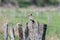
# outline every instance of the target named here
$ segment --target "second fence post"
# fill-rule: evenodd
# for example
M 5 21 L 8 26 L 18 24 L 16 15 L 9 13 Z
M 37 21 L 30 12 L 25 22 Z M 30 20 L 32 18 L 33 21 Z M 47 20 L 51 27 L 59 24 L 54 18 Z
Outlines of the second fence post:
M 12 27 L 10 31 L 11 40 L 15 40 L 14 28 Z
M 26 23 L 25 35 L 25 40 L 29 40 L 29 37 L 28 39 L 29 35 L 29 32 L 28 23 Z
M 43 27 L 43 31 L 42 40 L 45 40 L 46 32 L 47 28 L 47 24 L 44 24 Z
M 23 40 L 23 35 L 22 24 L 18 24 L 18 30 L 19 36 L 19 40 Z
M 8 25 L 7 22 L 4 26 L 4 40 L 8 40 Z

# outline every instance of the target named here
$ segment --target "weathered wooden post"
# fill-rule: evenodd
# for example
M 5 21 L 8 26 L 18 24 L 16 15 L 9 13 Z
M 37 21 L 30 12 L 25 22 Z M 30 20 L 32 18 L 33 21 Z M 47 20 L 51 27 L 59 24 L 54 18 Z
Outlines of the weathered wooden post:
M 30 40 L 34 40 L 34 31 L 32 26 L 32 22 L 31 20 L 28 24 L 29 32 L 29 36 Z
M 29 36 L 29 32 L 28 23 L 26 23 L 25 35 L 25 40 L 26 40 L 30 39 L 28 38 Z
M 43 31 L 42 40 L 45 40 L 46 33 L 47 25 L 48 24 L 43 24 Z
M 38 35 L 40 32 L 40 27 L 39 22 L 37 22 L 38 26 Z
M 14 28 L 12 27 L 10 31 L 11 40 L 15 40 Z
M 34 23 L 31 21 L 28 23 L 29 35 L 30 40 L 40 40 L 39 37 L 39 23 L 35 22 Z
M 42 40 L 42 32 L 43 34 L 42 30 L 43 31 L 42 28 L 42 26 L 38 23 L 40 22 L 37 22 L 38 26 L 38 32 L 39 40 Z
M 19 40 L 23 40 L 23 33 L 22 24 L 18 24 L 18 30 L 19 36 Z
M 8 24 L 6 24 L 8 23 L 4 24 L 4 40 L 8 40 Z
M 39 37 L 39 24 L 40 23 L 36 22 L 33 24 L 34 30 L 34 40 L 40 40 Z

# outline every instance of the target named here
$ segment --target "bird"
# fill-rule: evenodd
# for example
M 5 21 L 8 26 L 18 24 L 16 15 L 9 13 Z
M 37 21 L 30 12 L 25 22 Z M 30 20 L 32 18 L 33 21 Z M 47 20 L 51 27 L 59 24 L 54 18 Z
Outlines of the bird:
M 35 22 L 33 18 L 32 14 L 30 14 L 29 17 L 30 21 L 32 21 L 32 23 L 36 23 Z

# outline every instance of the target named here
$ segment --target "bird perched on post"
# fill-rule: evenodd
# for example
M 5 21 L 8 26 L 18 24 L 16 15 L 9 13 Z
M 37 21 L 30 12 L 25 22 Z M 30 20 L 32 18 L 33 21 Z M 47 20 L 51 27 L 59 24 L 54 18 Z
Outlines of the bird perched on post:
M 35 22 L 33 18 L 32 14 L 30 14 L 29 17 L 30 21 L 32 21 L 32 23 L 36 23 Z

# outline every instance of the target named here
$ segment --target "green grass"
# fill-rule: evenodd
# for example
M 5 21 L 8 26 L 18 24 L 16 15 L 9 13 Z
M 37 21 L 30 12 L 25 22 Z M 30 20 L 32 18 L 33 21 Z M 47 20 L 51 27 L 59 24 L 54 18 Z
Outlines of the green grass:
M 3 40 L 3 35 L 4 34 L 0 33 L 0 40 Z
M 26 15 L 25 12 L 17 9 L 18 10 L 12 10 L 8 9 L 10 10 L 3 10 L 1 11 L 3 16 L 0 17 L 0 19 L 2 19 L 5 21 L 9 21 L 10 26 L 11 24 L 16 25 L 18 23 L 22 23 L 23 25 L 27 24 L 25 23 L 29 21 L 28 15 L 31 13 L 33 14 L 34 20 L 35 20 L 42 24 L 42 23 L 46 23 L 48 25 L 46 35 L 46 40 L 51 40 L 51 38 L 52 37 L 54 38 L 52 40 L 55 39 L 55 40 L 58 39 L 56 40 L 60 39 L 60 14 L 59 16 L 60 12 L 60 11 L 46 11 L 42 12 L 44 11 L 38 12 L 39 15 L 36 14 L 36 12 L 28 10 L 26 10 Z M 50 20 L 48 24 L 48 18 L 49 14 L 51 16 L 51 20 L 50 18 L 51 21 Z M 0 35 L 0 40 L 3 40 L 3 36 L 1 36 Z M 0 21 L 3 22 L 1 20 Z M 25 16 L 26 16 L 26 17 L 25 18 Z M 1 35 L 1 32 L 0 34 Z M 56 35 L 56 38 L 55 37 Z M 16 38 L 16 40 L 17 40 L 17 39 Z

